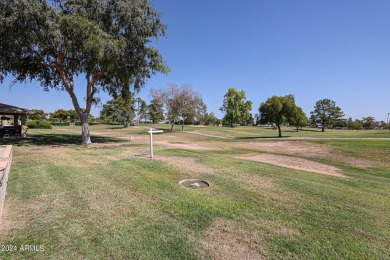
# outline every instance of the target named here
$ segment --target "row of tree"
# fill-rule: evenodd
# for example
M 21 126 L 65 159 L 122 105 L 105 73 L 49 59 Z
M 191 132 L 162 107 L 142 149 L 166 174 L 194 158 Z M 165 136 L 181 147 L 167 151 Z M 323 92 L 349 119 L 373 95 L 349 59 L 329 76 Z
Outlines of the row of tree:
M 76 110 L 72 110 L 58 109 L 51 113 L 46 113 L 45 111 L 38 109 L 34 109 L 32 110 L 36 113 L 32 115 L 29 115 L 29 119 L 31 120 L 44 121 L 48 121 L 62 123 L 71 123 L 79 121 L 79 118 L 77 113 Z M 92 115 L 88 115 L 88 120 L 91 121 L 95 119 Z M 82 111 L 85 110 L 82 107 Z
M 240 125 L 271 125 L 277 128 L 281 137 L 281 129 L 283 125 L 293 126 L 297 129 L 307 126 L 316 127 L 321 127 L 324 132 L 326 128 L 347 129 L 353 129 L 358 130 L 362 129 L 387 128 L 387 124 L 382 121 L 376 121 L 373 116 L 364 117 L 360 120 L 351 118 L 347 119 L 343 118 L 344 114 L 334 101 L 327 99 L 317 101 L 309 119 L 300 107 L 296 105 L 294 95 L 274 96 L 260 104 L 258 111 L 254 119 L 250 112 L 252 108 L 252 102 L 246 99 L 245 92 L 230 87 L 224 97 L 223 104 L 220 110 L 225 114 L 222 120 L 218 119 L 214 113 L 207 113 L 207 108 L 203 101 L 202 96 L 188 85 L 179 86 L 174 84 L 165 89 L 151 89 L 150 94 L 153 98 L 149 105 L 140 98 L 136 98 L 130 92 L 125 95 L 117 95 L 101 107 L 100 118 L 104 123 L 120 123 L 127 127 L 133 121 L 158 123 L 164 121 L 171 123 L 171 132 L 174 124 L 180 123 L 183 131 L 185 124 L 194 124 L 217 125 L 222 124 L 231 126 Z M 30 116 L 29 119 L 42 121 L 47 120 L 52 122 L 67 123 L 77 122 L 79 118 L 75 110 L 59 109 L 51 113 L 46 113 L 42 110 L 35 109 L 35 114 Z M 88 121 L 94 120 L 93 116 L 89 115 Z
M 305 126 L 320 127 L 324 132 L 326 128 L 351 129 L 361 129 L 388 128 L 387 124 L 382 121 L 375 121 L 374 117 L 364 117 L 360 120 L 345 119 L 342 109 L 336 105 L 335 101 L 328 99 L 322 99 L 317 101 L 312 112 L 310 112 L 310 119 L 306 116 L 301 107 L 296 105 L 294 95 L 289 95 L 283 96 L 274 96 L 261 103 L 258 109 L 259 113 L 255 115 L 255 125 L 273 125 L 278 129 L 280 138 L 282 136 L 281 129 L 282 125 L 294 126 L 297 130 Z M 224 97 L 223 106 L 219 109 L 225 113 L 223 121 L 226 124 L 231 126 L 241 124 L 246 125 L 253 121 L 253 116 L 249 113 L 252 108 L 252 102 L 246 99 L 245 92 L 230 88 Z
M 220 120 L 212 113 L 207 113 L 207 108 L 200 94 L 192 89 L 189 85 L 180 86 L 173 84 L 166 89 L 152 89 L 150 92 L 152 99 L 148 106 L 145 101 L 140 98 L 129 97 L 127 100 L 122 97 L 118 96 L 104 104 L 102 109 L 100 115 L 104 122 L 108 123 L 115 122 L 123 124 L 126 128 L 136 117 L 140 121 L 150 121 L 154 123 L 158 123 L 166 120 L 171 123 L 171 132 L 174 124 L 181 123 L 183 131 L 184 124 L 203 123 L 207 125 L 212 124 L 220 124 Z
M 157 72 L 167 73 L 169 69 L 160 53 L 152 44 L 165 35 L 166 25 L 161 21 L 160 14 L 153 8 L 151 0 L 128 1 L 103 1 L 99 0 L 77 1 L 64 0 L 42 1 L 20 0 L 16 1 L 0 1 L 0 84 L 8 77 L 14 78 L 12 83 L 30 81 L 38 82 L 44 90 L 65 90 L 69 95 L 78 118 L 82 124 L 82 144 L 90 144 L 89 118 L 91 107 L 99 103 L 98 92 L 107 92 L 114 98 L 104 106 L 104 115 L 128 125 L 135 113 L 134 103 L 137 104 L 137 111 L 142 117 L 149 116 L 154 123 L 164 119 L 164 110 L 167 112 L 165 118 L 173 124 L 181 120 L 182 124 L 191 119 L 199 121 L 201 117 L 206 122 L 217 122 L 215 115 L 206 113 L 206 108 L 199 94 L 188 88 L 171 87 L 166 90 L 155 90 L 152 94 L 153 100 L 149 106 L 133 98 L 130 89 L 137 92 L 145 85 L 145 81 Z M 282 124 L 292 124 L 298 127 L 304 125 L 306 117 L 301 108 L 297 106 L 293 94 L 282 97 L 273 96 L 259 106 L 258 122 L 275 124 L 279 129 Z M 225 114 L 223 122 L 232 126 L 236 124 L 249 124 L 254 121 L 250 112 L 253 102 L 246 100 L 245 91 L 238 91 L 232 88 L 226 94 L 221 109 Z M 311 114 L 311 120 L 321 125 L 323 129 L 342 122 L 343 112 L 330 100 L 323 99 L 317 102 L 315 109 Z M 81 86 L 74 80 L 84 78 L 85 98 L 83 107 L 74 90 Z M 74 120 L 74 113 L 66 114 L 62 111 L 52 117 L 61 120 Z M 371 127 L 370 120 L 365 120 L 367 127 Z

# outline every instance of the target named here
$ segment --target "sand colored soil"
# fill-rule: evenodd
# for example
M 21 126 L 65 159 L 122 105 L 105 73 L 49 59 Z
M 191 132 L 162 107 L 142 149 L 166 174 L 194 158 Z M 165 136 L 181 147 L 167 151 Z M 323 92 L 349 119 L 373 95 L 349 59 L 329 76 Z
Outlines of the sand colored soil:
M 160 136 L 154 137 L 153 142 L 153 143 L 157 145 L 161 145 L 168 148 L 174 148 L 188 150 L 195 150 L 204 151 L 211 150 L 215 150 L 219 149 L 217 147 L 213 147 L 208 144 L 191 140 L 188 140 L 188 138 L 184 138 L 180 136 L 176 136 L 164 135 L 165 136 Z
M 154 144 L 158 145 L 162 145 L 166 147 L 173 148 L 183 149 L 188 150 L 216 150 L 216 148 L 207 146 L 208 145 L 204 145 L 196 143 L 181 143 L 171 142 L 160 140 L 159 141 L 155 141 Z
M 305 159 L 287 156 L 276 155 L 268 154 L 261 154 L 257 155 L 241 157 L 235 157 L 237 158 L 261 162 L 283 167 L 288 168 L 323 174 L 340 177 L 345 177 L 345 175 L 341 174 L 339 169 L 333 166 L 320 163 Z
M 316 144 L 308 142 L 298 141 L 284 141 L 266 142 L 263 141 L 259 142 L 240 143 L 239 146 L 245 148 L 257 149 L 271 153 L 299 154 L 305 154 L 309 156 L 311 155 L 316 156 L 327 155 L 331 154 L 330 149 L 325 145 Z

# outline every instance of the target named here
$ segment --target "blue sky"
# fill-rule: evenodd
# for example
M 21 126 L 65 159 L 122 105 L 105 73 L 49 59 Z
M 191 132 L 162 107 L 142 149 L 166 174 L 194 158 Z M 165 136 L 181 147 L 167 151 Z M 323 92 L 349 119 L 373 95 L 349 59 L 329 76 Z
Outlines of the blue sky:
M 180 85 L 189 84 L 202 95 L 209 112 L 213 112 L 222 117 L 219 107 L 221 107 L 224 95 L 230 87 L 245 91 L 248 99 L 253 102 L 253 114 L 257 113 L 259 104 L 274 95 L 294 94 L 297 105 L 301 106 L 308 116 L 316 101 L 325 98 L 333 99 L 342 109 L 347 117 L 359 118 L 372 115 L 378 120 L 386 121 L 390 106 L 390 1 L 330 0 L 282 0 L 243 0 L 239 1 L 219 0 L 208 1 L 154 0 L 154 7 L 161 12 L 163 22 L 168 25 L 167 37 L 159 39 L 156 45 L 163 55 L 172 71 L 167 75 L 158 74 L 148 80 L 145 87 L 138 96 L 149 101 L 149 88 L 164 88 L 173 83 Z M 1 87 L 0 102 L 28 108 L 38 108 L 50 112 L 60 108 L 72 109 L 72 104 L 67 93 L 54 91 L 46 93 L 36 84 L 27 83 L 15 86 L 9 91 L 7 81 Z M 85 90 L 85 81 L 81 79 L 77 81 L 81 101 Z M 109 100 L 107 95 L 101 93 L 102 102 Z M 92 113 L 97 115 L 98 107 Z

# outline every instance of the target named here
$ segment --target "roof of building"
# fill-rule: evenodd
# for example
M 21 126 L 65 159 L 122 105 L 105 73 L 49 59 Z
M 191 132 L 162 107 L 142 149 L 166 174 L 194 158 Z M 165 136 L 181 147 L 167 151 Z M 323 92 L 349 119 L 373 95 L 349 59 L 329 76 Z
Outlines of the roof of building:
M 9 105 L 1 103 L 0 104 L 0 115 L 10 115 L 31 114 L 35 114 L 35 112 L 31 110 L 23 108 L 21 108 L 14 106 Z

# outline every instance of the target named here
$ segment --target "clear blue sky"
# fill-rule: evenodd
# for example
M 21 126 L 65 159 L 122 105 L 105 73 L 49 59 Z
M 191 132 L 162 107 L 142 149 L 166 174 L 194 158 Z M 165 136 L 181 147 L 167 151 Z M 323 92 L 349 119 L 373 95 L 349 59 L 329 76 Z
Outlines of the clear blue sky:
M 243 0 L 239 1 L 219 0 L 208 1 L 204 0 L 154 0 L 154 7 L 162 13 L 162 19 L 168 26 L 167 37 L 159 40 L 157 45 L 172 70 L 167 76 L 159 74 L 148 80 L 145 88 L 139 93 L 140 97 L 149 101 L 149 88 L 164 88 L 173 82 L 179 85 L 189 84 L 203 96 L 209 112 L 213 112 L 222 117 L 219 107 L 228 88 L 232 87 L 246 92 L 247 98 L 253 102 L 253 114 L 257 113 L 258 105 L 273 95 L 294 94 L 298 104 L 308 116 L 316 101 L 325 98 L 333 99 L 343 110 L 346 117 L 360 118 L 367 116 L 374 116 L 376 120 L 386 120 L 390 107 L 390 1 L 344 0 L 273 0 Z M 46 93 L 36 84 L 28 83 L 14 86 L 9 92 L 7 82 L 1 86 L 0 102 L 28 108 L 38 108 L 50 112 L 60 108 L 73 109 L 68 93 L 53 91 Z M 79 95 L 81 100 L 85 91 L 85 82 L 81 79 L 77 82 L 80 89 Z M 106 95 L 100 94 L 104 103 L 110 98 Z M 93 114 L 97 114 L 98 109 L 94 109 Z

